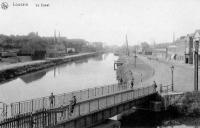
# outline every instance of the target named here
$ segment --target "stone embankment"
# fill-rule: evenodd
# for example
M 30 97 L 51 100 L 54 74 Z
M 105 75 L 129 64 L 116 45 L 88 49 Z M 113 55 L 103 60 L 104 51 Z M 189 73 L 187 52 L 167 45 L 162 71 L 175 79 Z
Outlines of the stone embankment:
M 184 93 L 184 95 L 182 97 L 173 107 L 175 107 L 178 112 L 185 115 L 194 116 L 200 116 L 200 92 L 186 92 L 188 93 Z
M 70 62 L 75 60 L 84 59 L 88 57 L 91 57 L 96 55 L 100 53 L 95 52 L 93 53 L 86 53 L 74 55 L 63 57 L 55 58 L 51 58 L 44 60 L 39 61 L 35 61 L 23 63 L 17 63 L 9 65 L 0 69 L 0 83 L 4 82 L 17 77 L 18 76 L 33 72 L 44 69 L 49 68 L 53 66 L 59 65 L 65 63 Z

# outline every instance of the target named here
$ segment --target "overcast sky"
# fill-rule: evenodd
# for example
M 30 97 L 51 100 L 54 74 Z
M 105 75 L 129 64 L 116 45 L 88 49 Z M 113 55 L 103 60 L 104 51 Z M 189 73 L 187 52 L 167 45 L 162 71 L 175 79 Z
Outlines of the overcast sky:
M 156 43 L 172 41 L 173 37 L 173 32 L 175 32 L 176 37 L 194 32 L 195 30 L 200 28 L 200 0 L 0 0 L 0 2 L 4 1 L 8 1 L 9 7 L 6 11 L 0 8 L 0 34 L 26 34 L 32 31 L 36 31 L 43 36 L 52 36 L 54 29 L 61 32 L 61 35 L 70 38 L 82 38 L 91 41 L 101 41 L 106 42 L 109 44 L 114 44 L 121 45 L 125 40 L 125 34 L 128 33 L 128 39 L 130 44 L 136 44 L 142 41 L 147 41 L 151 42 L 156 41 Z M 12 2 L 25 2 L 30 5 L 27 7 L 13 7 Z M 50 7 L 44 8 L 36 8 L 34 3 L 42 3 L 50 3 Z

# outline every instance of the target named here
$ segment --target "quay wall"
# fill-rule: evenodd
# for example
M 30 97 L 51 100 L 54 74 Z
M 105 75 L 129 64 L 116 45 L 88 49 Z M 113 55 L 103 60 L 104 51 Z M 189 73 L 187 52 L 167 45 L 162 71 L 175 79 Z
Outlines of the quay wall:
M 170 110 L 175 112 L 179 112 L 177 113 L 188 116 L 199 116 L 200 114 L 200 93 L 199 91 L 195 92 L 195 91 L 193 92 L 189 92 L 173 94 L 170 95 L 170 94 L 163 96 L 162 95 L 163 101 L 163 103 L 165 107 L 165 110 Z
M 195 116 L 199 116 L 200 114 L 200 94 L 199 90 L 198 92 L 193 91 L 195 92 L 188 92 L 184 93 L 184 94 L 180 100 L 175 104 L 175 106 L 180 113 L 186 115 Z
M 22 75 L 33 72 L 48 68 L 58 65 L 73 61 L 83 59 L 94 56 L 99 54 L 103 54 L 100 52 L 95 52 L 91 53 L 86 53 L 69 56 L 56 58 L 51 58 L 44 60 L 38 61 L 34 61 L 27 63 L 17 63 L 12 65 L 8 65 L 8 67 L 0 69 L 0 83 L 2 83 L 6 81 L 10 80 Z

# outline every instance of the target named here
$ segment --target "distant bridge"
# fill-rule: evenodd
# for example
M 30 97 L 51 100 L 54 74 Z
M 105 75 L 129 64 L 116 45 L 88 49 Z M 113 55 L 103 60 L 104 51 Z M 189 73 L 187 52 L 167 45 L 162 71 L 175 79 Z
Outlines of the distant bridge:
M 51 109 L 50 106 L 49 97 L 44 97 L 36 99 L 25 101 L 13 103 L 5 108 L 4 109 L 7 113 L 7 117 L 0 122 L 0 128 L 44 128 L 48 127 L 65 128 L 80 128 L 89 127 L 102 122 L 104 120 L 114 116 L 126 110 L 128 110 L 135 106 L 143 104 L 148 103 L 153 100 L 157 94 L 156 88 L 154 86 L 144 87 L 139 88 L 135 89 L 131 88 L 130 85 L 126 84 L 122 85 L 114 84 L 112 85 L 87 89 L 69 93 L 65 93 L 60 95 L 55 95 L 55 106 Z M 74 112 L 70 114 L 70 101 L 72 96 L 76 96 L 77 100 L 77 104 L 75 105 Z

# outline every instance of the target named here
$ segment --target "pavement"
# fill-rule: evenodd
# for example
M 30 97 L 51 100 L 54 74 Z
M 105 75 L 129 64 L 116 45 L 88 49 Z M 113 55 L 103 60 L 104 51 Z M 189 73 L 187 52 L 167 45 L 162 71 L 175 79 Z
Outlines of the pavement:
M 140 58 L 152 67 L 155 71 L 153 77 L 152 76 L 149 80 L 151 81 L 146 81 L 147 83 L 154 80 L 156 81 L 158 85 L 162 84 L 163 85 L 170 85 L 172 82 L 172 72 L 170 67 L 173 65 L 174 67 L 174 90 L 177 91 L 185 92 L 189 91 L 193 91 L 194 89 L 194 85 L 193 81 L 194 77 L 193 65 L 187 64 L 185 64 L 181 62 L 165 60 L 166 59 L 151 60 L 147 59 L 147 57 L 140 56 Z M 200 85 L 200 80 L 199 83 Z M 200 76 L 199 77 L 200 79 Z
M 124 72 L 122 74 L 124 80 L 125 78 L 125 81 L 129 81 L 129 83 L 133 76 L 134 80 L 134 88 L 137 88 L 149 86 L 153 84 L 153 81 L 149 80 L 153 77 L 154 73 L 153 75 L 154 70 L 152 66 L 147 63 L 146 61 L 141 58 L 140 57 L 136 59 L 136 66 L 135 63 L 135 58 L 136 57 L 132 56 L 128 58 L 127 57 L 128 61 L 126 61 L 126 65 L 124 67 L 123 71 L 120 72 Z M 144 84 L 146 80 L 147 82 L 148 80 L 148 84 Z M 130 73 L 131 72 L 133 73 Z

